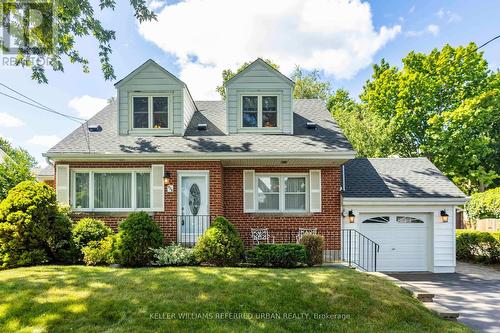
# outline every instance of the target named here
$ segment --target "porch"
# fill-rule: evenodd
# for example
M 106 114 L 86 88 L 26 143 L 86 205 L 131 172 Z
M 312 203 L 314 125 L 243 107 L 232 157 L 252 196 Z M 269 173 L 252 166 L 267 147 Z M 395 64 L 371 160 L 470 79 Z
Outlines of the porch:
M 311 227 L 309 223 L 302 227 L 268 228 L 264 227 L 254 228 L 236 226 L 244 243 L 246 249 L 250 248 L 258 244 L 267 243 L 281 244 L 290 243 L 299 243 L 302 236 L 307 233 L 311 233 L 323 236 L 325 241 L 325 246 L 323 254 L 323 259 L 324 263 L 336 263 L 343 262 L 366 271 L 377 271 L 377 254 L 379 251 L 379 245 L 356 230 L 333 227 L 330 229 L 322 227 L 321 228 Z M 208 227 L 216 216 L 208 215 L 168 215 L 166 223 L 177 226 L 177 239 L 173 242 L 189 247 L 194 246 L 198 240 Z M 256 229 L 261 233 L 260 237 L 255 237 Z M 262 236 L 263 232 L 266 236 Z

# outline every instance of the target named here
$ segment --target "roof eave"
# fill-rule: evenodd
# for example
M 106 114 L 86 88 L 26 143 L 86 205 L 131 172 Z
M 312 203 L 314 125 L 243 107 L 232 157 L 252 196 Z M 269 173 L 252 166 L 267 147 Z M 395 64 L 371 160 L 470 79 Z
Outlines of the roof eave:
M 456 205 L 460 205 L 464 204 L 469 201 L 470 197 L 425 197 L 427 198 L 407 197 L 404 198 L 400 197 L 392 198 L 370 197 L 346 197 L 342 196 L 343 205 L 388 205 L 386 204 L 395 205 L 441 205 L 445 204 Z

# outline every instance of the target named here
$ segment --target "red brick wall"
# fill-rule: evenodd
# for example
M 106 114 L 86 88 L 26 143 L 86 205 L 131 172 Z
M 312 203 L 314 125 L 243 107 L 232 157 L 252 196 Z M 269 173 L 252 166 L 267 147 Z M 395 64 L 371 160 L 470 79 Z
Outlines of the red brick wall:
M 154 219 L 159 225 L 163 232 L 165 243 L 176 241 L 177 237 L 177 170 L 209 170 L 210 202 L 210 213 L 213 215 L 223 215 L 223 197 L 222 193 L 223 175 L 221 162 L 215 161 L 178 162 L 153 161 L 149 162 L 58 162 L 58 164 L 68 164 L 72 168 L 140 168 L 151 167 L 152 164 L 164 164 L 166 169 L 171 173 L 171 183 L 174 188 L 174 192 L 167 192 L 165 186 L 165 212 L 154 212 Z M 101 219 L 116 230 L 118 224 L 127 216 L 122 213 L 113 214 L 109 213 L 103 214 L 93 213 L 91 214 L 81 214 L 75 215 L 74 220 L 77 220 L 85 216 L 90 216 Z
M 271 235 L 275 234 L 275 242 L 284 241 L 288 238 L 295 243 L 295 235 L 299 228 L 318 228 L 318 232 L 324 235 L 327 242 L 327 248 L 337 247 L 340 241 L 340 171 L 340 167 L 321 168 L 322 196 L 322 211 L 318 213 L 295 214 L 243 213 L 243 170 L 249 168 L 224 168 L 224 214 L 238 229 L 247 246 L 251 243 L 250 228 L 269 228 Z M 309 168 L 255 168 L 255 173 L 286 173 L 309 172 Z
M 224 215 L 237 227 L 246 244 L 250 245 L 250 228 L 266 227 L 278 238 L 284 235 L 294 235 L 298 228 L 316 227 L 326 237 L 328 248 L 337 247 L 340 234 L 340 168 L 336 167 L 321 168 L 322 192 L 322 213 L 294 214 L 281 214 L 243 213 L 243 168 L 223 168 L 219 161 L 179 162 L 152 161 L 148 162 L 61 162 L 58 164 L 69 164 L 71 168 L 139 168 L 149 167 L 153 164 L 164 164 L 166 169 L 171 173 L 171 183 L 174 187 L 174 192 L 165 192 L 165 212 L 154 212 L 154 218 L 164 233 L 166 244 L 177 240 L 177 170 L 209 170 L 210 202 L 210 215 Z M 123 213 L 109 214 L 79 214 L 75 216 L 75 220 L 85 216 L 91 216 L 102 219 L 111 227 L 116 229 L 120 221 L 127 217 Z M 255 168 L 256 172 L 281 172 L 308 172 L 310 168 Z

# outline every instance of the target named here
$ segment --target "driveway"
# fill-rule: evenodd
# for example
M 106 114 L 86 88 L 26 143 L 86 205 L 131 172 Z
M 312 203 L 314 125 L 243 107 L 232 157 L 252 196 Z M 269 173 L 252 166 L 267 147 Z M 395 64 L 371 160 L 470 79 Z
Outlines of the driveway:
M 458 321 L 463 323 L 478 332 L 496 333 L 500 332 L 500 271 L 494 269 L 472 264 L 464 263 L 457 263 L 457 273 L 447 274 L 419 273 L 409 273 L 389 274 L 402 281 L 406 281 L 425 290 L 435 294 L 434 302 L 438 303 L 460 313 Z

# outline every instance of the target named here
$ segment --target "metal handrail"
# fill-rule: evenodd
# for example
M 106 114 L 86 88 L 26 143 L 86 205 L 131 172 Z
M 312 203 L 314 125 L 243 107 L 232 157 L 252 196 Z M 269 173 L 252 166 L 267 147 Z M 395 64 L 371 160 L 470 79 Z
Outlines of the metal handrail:
M 375 242 L 358 231 L 353 229 L 342 229 L 342 260 L 346 262 L 351 266 L 356 266 L 366 271 L 377 271 L 377 253 L 379 252 L 380 246 Z

